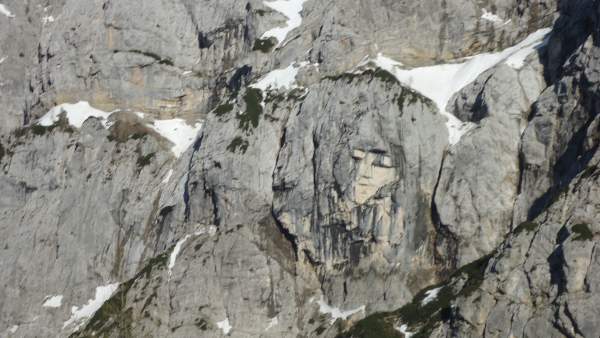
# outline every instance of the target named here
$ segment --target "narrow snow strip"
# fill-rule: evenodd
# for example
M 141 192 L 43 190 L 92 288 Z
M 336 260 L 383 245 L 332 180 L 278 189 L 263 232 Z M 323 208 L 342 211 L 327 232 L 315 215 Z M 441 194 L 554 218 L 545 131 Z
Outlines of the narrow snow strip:
M 402 69 L 400 63 L 392 60 L 380 54 L 373 61 L 377 66 L 391 73 L 403 84 L 419 92 L 433 101 L 441 112 L 448 118 L 449 141 L 451 145 L 456 144 L 464 134 L 474 126 L 469 123 L 463 123 L 446 110 L 446 106 L 453 95 L 473 81 L 484 72 L 502 62 L 506 62 L 509 66 L 517 68 L 522 66 L 526 57 L 545 42 L 545 38 L 552 29 L 544 28 L 533 33 L 520 43 L 497 53 L 484 53 L 464 59 L 461 63 L 444 64 L 410 69 Z
M 38 122 L 39 125 L 48 127 L 59 121 L 60 115 L 64 112 L 70 125 L 76 128 L 81 128 L 84 122 L 91 117 L 96 117 L 101 119 L 104 126 L 107 127 L 107 120 L 111 113 L 105 112 L 91 107 L 87 101 L 81 101 L 74 104 L 67 104 L 69 103 L 62 104 L 53 108 L 41 118 Z
M 14 334 L 15 333 L 16 333 L 19 327 L 18 325 L 14 325 L 8 329 L 9 332 Z
M 481 17 L 481 19 L 495 23 L 502 23 L 505 21 L 497 15 L 487 11 L 486 9 L 482 9 L 483 13 Z
M 178 241 L 175 246 L 169 258 L 168 267 L 168 273 L 170 278 L 172 274 L 172 269 L 175 265 L 177 257 L 181 250 L 184 243 L 193 235 L 189 234 Z M 194 236 L 199 236 L 208 233 L 212 237 L 216 232 L 216 227 L 210 226 L 211 227 L 201 229 L 193 233 Z
M 231 331 L 232 327 L 229 322 L 229 319 L 227 318 L 224 320 L 216 323 L 217 327 L 222 330 L 222 331 L 226 336 Z
M 172 274 L 172 269 L 175 265 L 177 257 L 183 245 L 191 236 L 189 234 L 177 242 L 169 258 L 168 269 L 169 279 Z
M 171 177 L 173 173 L 173 169 L 170 169 L 165 176 L 162 182 L 164 184 L 168 183 L 169 182 Z
M 286 89 L 287 90 L 297 88 L 296 81 L 296 77 L 300 69 L 305 66 L 309 64 L 308 62 L 303 62 L 299 63 L 291 63 L 288 67 L 281 69 L 273 70 L 267 74 L 257 82 L 249 86 L 253 88 L 259 89 L 264 92 L 268 90 Z
M 0 58 L 0 64 L 2 64 L 7 58 L 8 57 L 4 57 Z
M 364 305 L 352 310 L 343 311 L 336 307 L 331 306 L 324 301 L 322 296 L 321 299 L 317 302 L 319 305 L 319 309 L 320 313 L 324 314 L 328 314 L 332 317 L 329 324 L 333 324 L 337 319 L 341 319 L 345 320 L 349 317 L 357 313 L 366 311 Z
M 437 297 L 439 293 L 443 288 L 444 287 L 440 287 L 430 290 L 428 290 L 425 294 L 426 297 L 422 300 L 421 305 L 423 306 L 435 300 Z
M 152 128 L 175 145 L 171 148 L 176 157 L 180 157 L 195 141 L 199 131 L 201 131 L 202 123 L 198 122 L 192 126 L 187 124 L 185 120 L 177 118 L 176 119 L 166 120 L 155 120 L 154 123 L 149 125 Z
M 72 314 L 69 320 L 64 322 L 63 329 L 73 324 L 78 323 L 75 329 L 77 329 L 84 319 L 90 318 L 113 294 L 118 288 L 119 283 L 114 283 L 103 286 L 97 287 L 95 293 L 95 298 L 88 301 L 88 303 L 80 308 L 73 306 L 71 310 Z
M 266 331 L 278 325 L 279 323 L 277 315 L 276 317 L 270 319 L 270 320 L 265 330 Z
M 14 18 L 15 16 L 14 14 L 9 11 L 7 7 L 3 4 L 0 4 L 0 14 L 2 14 L 10 18 Z
M 285 40 L 289 32 L 301 25 L 302 21 L 302 17 L 300 14 L 303 7 L 303 3 L 307 0 L 278 0 L 274 1 L 264 1 L 263 3 L 274 10 L 279 12 L 288 18 L 285 27 L 276 27 L 264 33 L 261 38 L 266 39 L 273 37 L 278 40 L 278 46 L 280 46 Z
M 405 338 L 409 338 L 415 334 L 416 333 L 410 332 L 408 330 L 408 326 L 404 324 L 400 326 L 395 326 L 394 329 L 395 329 L 404 335 Z
M 53 308 L 58 308 L 62 306 L 63 295 L 56 295 L 55 296 L 51 296 L 47 297 L 45 301 L 42 306 L 44 307 Z

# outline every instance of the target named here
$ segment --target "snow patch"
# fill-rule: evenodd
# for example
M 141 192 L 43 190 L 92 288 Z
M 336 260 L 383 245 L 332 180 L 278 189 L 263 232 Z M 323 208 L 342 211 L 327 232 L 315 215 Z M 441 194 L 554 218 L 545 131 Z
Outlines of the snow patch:
M 294 62 L 287 67 L 282 69 L 273 70 L 266 75 L 257 82 L 249 86 L 253 88 L 259 89 L 264 92 L 268 90 L 286 89 L 287 90 L 297 88 L 296 81 L 296 77 L 300 69 L 305 66 L 309 64 L 308 62 L 302 62 L 298 64 Z
M 15 333 L 16 333 L 19 327 L 18 325 L 14 325 L 8 329 L 9 332 L 14 334 Z
M 263 3 L 274 10 L 281 13 L 288 18 L 285 27 L 277 27 L 267 31 L 262 35 L 261 39 L 267 39 L 271 37 L 276 38 L 278 42 L 277 47 L 279 47 L 285 40 L 289 32 L 301 25 L 302 21 L 302 17 L 300 14 L 303 8 L 303 3 L 307 0 L 278 0 L 274 1 L 264 1 Z
M 404 335 L 405 338 L 409 338 L 415 334 L 415 333 L 408 331 L 408 326 L 404 324 L 400 326 L 395 326 L 394 329 L 395 329 Z
M 7 58 L 8 57 L 4 57 L 0 58 L 0 64 L 2 64 Z
M 349 317 L 357 313 L 366 311 L 364 305 L 352 310 L 343 311 L 339 308 L 331 306 L 325 302 L 322 295 L 321 298 L 317 303 L 319 304 L 319 309 L 320 313 L 324 314 L 328 314 L 332 317 L 329 324 L 334 324 L 337 319 L 341 319 L 345 320 Z
M 483 13 L 481 17 L 481 19 L 491 22 L 496 23 L 505 23 L 503 19 L 497 15 L 487 11 L 486 9 L 482 9 Z M 508 23 L 508 22 L 509 21 L 505 22 Z
M 148 125 L 162 136 L 174 144 L 171 150 L 176 157 L 180 157 L 195 141 L 198 134 L 202 127 L 202 123 L 198 122 L 193 125 L 188 125 L 185 120 L 177 118 L 173 119 L 167 120 L 156 120 L 151 124 Z
M 44 307 L 53 308 L 58 308 L 62 306 L 63 295 L 56 295 L 54 296 L 48 296 L 42 306 Z
M 171 150 L 176 157 L 180 157 L 194 142 L 203 124 L 199 121 L 193 125 L 188 125 L 184 119 L 175 118 L 168 120 L 155 120 L 147 125 L 173 144 Z M 65 113 L 68 123 L 75 128 L 81 128 L 83 124 L 88 118 L 93 117 L 101 119 L 104 127 L 108 129 L 111 125 L 107 120 L 115 111 L 109 113 L 91 107 L 89 103 L 84 100 L 74 104 L 65 103 L 55 107 L 38 120 L 37 124 L 48 127 L 59 121 L 61 114 Z M 144 119 L 145 113 L 136 112 L 137 117 Z
M 7 7 L 3 4 L 0 4 L 0 14 L 2 14 L 10 18 L 14 18 L 15 16 L 14 14 L 9 11 Z
M 105 127 L 109 127 L 107 120 L 111 113 L 105 112 L 91 107 L 87 101 L 81 101 L 74 104 L 67 104 L 69 103 L 62 104 L 53 108 L 41 118 L 38 122 L 39 125 L 48 127 L 59 121 L 61 113 L 65 113 L 68 123 L 75 128 L 81 128 L 83 124 L 88 118 L 93 117 L 100 118 Z
M 162 181 L 163 184 L 167 184 L 170 180 L 171 177 L 173 173 L 173 169 L 170 169 Z
M 82 320 L 89 318 L 111 297 L 118 288 L 119 283 L 114 283 L 103 286 L 97 287 L 95 293 L 95 298 L 88 301 L 88 303 L 80 308 L 73 306 L 71 310 L 72 314 L 69 320 L 64 322 L 63 329 L 73 324 L 78 323 L 75 328 L 76 331 L 82 323 Z
M 426 297 L 422 300 L 421 305 L 424 306 L 429 303 L 435 300 L 437 297 L 439 293 L 443 288 L 444 287 L 439 287 L 434 289 L 426 291 L 425 295 Z
M 278 325 L 279 323 L 277 315 L 276 317 L 270 319 L 270 320 L 265 330 L 266 331 Z
M 183 245 L 183 244 L 192 236 L 188 234 L 177 242 L 169 258 L 168 269 L 169 278 L 171 277 L 172 273 L 172 269 L 175 265 L 176 260 L 179 253 L 180 252 Z
M 49 23 L 53 23 L 55 20 L 55 18 L 54 17 L 50 15 L 51 16 L 45 16 L 42 18 L 42 22 L 44 25 Z
M 403 84 L 419 92 L 433 101 L 441 112 L 448 118 L 447 126 L 449 133 L 449 141 L 451 145 L 456 144 L 465 133 L 475 126 L 471 123 L 464 123 L 446 110 L 446 106 L 453 95 L 470 83 L 477 79 L 479 75 L 500 63 L 505 62 L 510 66 L 516 68 L 522 66 L 526 57 L 537 48 L 544 44 L 545 38 L 552 29 L 546 28 L 537 31 L 528 36 L 525 40 L 514 46 L 497 53 L 484 53 L 467 58 L 458 63 L 453 63 L 407 69 L 400 68 L 402 64 L 379 54 L 372 62 L 381 68 L 391 73 Z
M 182 249 L 183 244 L 193 236 L 189 234 L 178 241 L 175 246 L 169 258 L 168 267 L 168 274 L 170 278 L 172 274 L 172 269 L 175 265 L 177 257 Z M 211 227 L 201 229 L 193 233 L 194 236 L 199 236 L 208 233 L 212 237 L 216 232 L 216 227 L 210 226 Z
M 229 322 L 229 319 L 227 318 L 224 320 L 216 323 L 217 327 L 222 330 L 222 332 L 226 335 L 231 331 L 232 327 Z

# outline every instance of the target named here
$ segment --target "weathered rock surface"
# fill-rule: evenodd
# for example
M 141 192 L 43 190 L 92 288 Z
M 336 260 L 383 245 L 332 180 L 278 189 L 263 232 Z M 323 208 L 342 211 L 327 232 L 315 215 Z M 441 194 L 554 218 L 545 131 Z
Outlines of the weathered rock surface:
M 0 14 L 0 60 L 1 114 L 5 122 L 0 129 L 0 251 L 0 335 L 14 337 L 63 336 L 282 337 L 401 336 L 403 331 L 438 336 L 597 336 L 594 283 L 598 202 L 599 121 L 597 111 L 598 62 L 596 1 L 468 1 L 301 1 L 300 22 L 280 41 L 262 39 L 264 33 L 293 21 L 262 1 L 115 0 L 6 2 L 14 16 Z M 513 46 L 535 30 L 552 25 L 558 7 L 560 15 L 547 44 L 530 54 L 520 68 L 500 62 L 452 97 L 446 111 L 473 126 L 457 144 L 449 145 L 446 118 L 434 102 L 397 81 L 393 75 L 364 61 L 381 54 L 410 66 L 429 65 Z M 153 119 L 203 119 L 203 127 L 192 146 L 179 158 L 173 156 L 168 142 L 130 111 L 141 111 Z M 90 117 L 79 130 L 63 120 L 48 128 L 36 124 L 36 119 L 58 104 L 82 101 L 114 113 L 107 124 Z M 261 87 L 275 73 L 278 80 Z
M 444 283 L 422 290 L 410 304 L 393 312 L 377 314 L 367 318 L 342 336 L 369 337 L 368 328 L 375 327 L 381 333 L 391 332 L 392 337 L 401 331 L 420 336 L 443 337 L 499 337 L 503 336 L 528 337 L 595 337 L 600 330 L 595 319 L 599 315 L 596 304 L 599 296 L 595 283 L 598 275 L 597 248 L 600 209 L 599 170 L 600 154 L 599 147 L 597 75 L 599 49 L 594 42 L 597 38 L 597 1 L 592 7 L 578 6 L 589 10 L 570 12 L 567 20 L 588 21 L 586 38 L 577 38 L 582 43 L 569 54 L 564 53 L 562 43 L 573 31 L 556 31 L 548 49 L 547 61 L 554 65 L 559 57 L 564 61 L 563 66 L 552 71 L 558 77 L 552 85 L 545 89 L 534 105 L 521 142 L 521 182 L 519 186 L 519 196 L 516 200 L 513 230 L 491 254 L 461 268 Z M 557 27 L 573 27 L 574 23 L 562 21 Z M 427 296 L 433 292 L 437 295 L 427 303 Z

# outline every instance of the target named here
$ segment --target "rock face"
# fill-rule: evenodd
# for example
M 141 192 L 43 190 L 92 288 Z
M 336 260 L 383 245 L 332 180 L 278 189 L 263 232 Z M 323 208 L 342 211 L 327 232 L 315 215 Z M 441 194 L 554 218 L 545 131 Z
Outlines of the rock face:
M 598 295 L 595 283 L 598 267 L 596 247 L 599 227 L 599 176 L 598 165 L 600 160 L 597 100 L 597 62 L 600 51 L 596 45 L 598 4 L 594 2 L 582 2 L 578 6 L 566 7 L 563 14 L 568 16 L 557 23 L 557 27 L 574 27 L 579 22 L 589 22 L 582 36 L 578 36 L 579 46 L 565 48 L 564 43 L 573 31 L 556 31 L 547 48 L 546 62 L 550 65 L 563 64 L 559 69 L 552 69 L 555 80 L 535 101 L 527 127 L 522 134 L 520 151 L 521 179 L 515 205 L 513 229 L 488 255 L 458 270 L 446 282 L 420 292 L 410 304 L 393 312 L 371 315 L 343 336 L 365 336 L 366 327 L 373 326 L 384 332 L 403 326 L 403 330 L 421 336 L 441 337 L 456 336 L 465 337 L 494 336 L 594 337 L 600 330 L 596 322 Z M 437 295 L 431 302 L 424 301 L 433 289 Z
M 192 337 L 321 337 L 448 336 L 597 336 L 596 249 L 600 123 L 597 104 L 598 58 L 597 1 L 426 0 L 422 1 L 269 1 L 107 0 L 101 1 L 49 0 L 3 3 L 0 12 L 0 118 L 0 251 L 0 335 L 10 337 Z M 537 41 L 511 53 L 512 58 L 463 70 L 476 79 L 456 92 L 445 107 L 396 73 L 397 69 L 453 68 L 467 57 L 508 50 L 539 29 L 553 27 L 545 43 Z M 38 122 L 52 107 L 82 101 L 106 112 L 75 126 L 72 111 L 60 112 L 50 125 Z M 203 126 L 182 155 L 172 150 L 186 127 L 201 118 Z M 461 127 L 459 138 L 447 122 L 450 114 Z

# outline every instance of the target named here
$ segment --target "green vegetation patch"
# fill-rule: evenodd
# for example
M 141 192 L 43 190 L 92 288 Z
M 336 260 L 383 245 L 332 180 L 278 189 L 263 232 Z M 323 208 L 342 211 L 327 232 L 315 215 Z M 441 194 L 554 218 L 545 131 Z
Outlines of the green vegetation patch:
M 348 83 L 352 83 L 356 79 L 362 77 L 369 77 L 371 82 L 373 79 L 377 79 L 385 83 L 398 84 L 399 83 L 395 76 L 389 72 L 380 68 L 375 69 L 367 69 L 361 72 L 345 72 L 337 75 L 331 76 L 327 76 L 324 78 L 334 81 L 344 81 Z
M 421 291 L 413 298 L 412 302 L 392 312 L 376 313 L 360 321 L 348 331 L 340 334 L 338 338 L 354 337 L 369 338 L 395 338 L 404 336 L 394 326 L 399 325 L 406 325 L 409 331 L 415 334 L 411 337 L 418 338 L 429 337 L 434 328 L 441 322 L 446 321 L 452 316 L 452 302 L 459 297 L 468 297 L 481 286 L 486 268 L 493 254 L 491 254 L 462 267 L 450 276 L 448 280 L 461 279 L 465 281 L 461 289 L 457 291 L 454 287 L 447 282 L 440 285 L 427 288 Z M 436 298 L 423 305 L 427 292 L 435 288 L 440 288 Z
M 595 166 L 586 167 L 582 172 L 581 177 L 584 178 L 594 177 L 594 178 L 600 175 L 600 171 L 598 171 L 598 167 L 594 165 Z
M 133 314 L 133 308 L 127 306 L 127 295 L 137 280 L 143 278 L 148 279 L 155 268 L 160 267 L 166 267 L 170 250 L 164 253 L 151 259 L 141 271 L 137 273 L 135 277 L 126 282 L 122 283 L 110 299 L 105 302 L 93 316 L 82 330 L 74 333 L 70 336 L 71 338 L 96 336 L 101 337 L 115 336 L 127 338 L 134 337 L 132 332 Z M 157 297 L 153 294 L 148 297 Z
M 593 234 L 591 230 L 589 229 L 589 225 L 587 224 L 578 224 L 573 226 L 571 230 L 574 234 L 578 235 L 572 239 L 575 241 L 579 241 L 592 240 L 593 238 Z
M 382 82 L 396 84 L 400 84 L 400 83 L 394 75 L 384 69 L 378 68 L 373 72 L 372 77 L 381 80 Z
M 413 105 L 419 102 L 431 108 L 435 107 L 434 103 L 430 99 L 415 91 L 407 87 L 402 86 L 402 92 L 395 98 L 398 105 L 401 111 L 408 105 Z
M 242 154 L 245 154 L 249 146 L 249 145 L 248 141 L 247 141 L 241 137 L 238 136 L 233 139 L 231 143 L 227 146 L 227 150 L 233 153 L 235 153 L 239 150 Z
M 199 329 L 202 331 L 206 331 L 210 327 L 208 321 L 202 318 L 196 318 L 194 322 L 194 325 Z
M 25 136 L 29 134 L 32 134 L 37 136 L 41 136 L 51 132 L 55 129 L 67 133 L 73 133 L 74 131 L 73 127 L 69 123 L 66 117 L 63 112 L 60 116 L 58 121 L 53 124 L 49 126 L 43 126 L 38 124 L 34 124 L 27 127 L 20 128 L 12 132 L 16 138 L 20 138 Z
M 225 103 L 227 104 L 222 104 L 217 107 L 213 110 L 213 112 L 215 115 L 220 117 L 225 115 L 229 113 L 234 109 L 234 105 L 229 103 Z
M 528 221 L 526 221 L 517 226 L 513 231 L 514 234 L 517 235 L 525 231 L 528 233 L 535 231 L 539 226 L 539 224 L 534 222 Z
M 366 72 L 360 73 L 350 73 L 346 72 L 340 74 L 329 76 L 324 77 L 324 79 L 330 80 L 334 82 L 343 81 L 349 84 L 353 82 L 355 78 L 356 79 L 366 74 Z
M 272 38 L 264 39 L 256 39 L 253 47 L 253 51 L 259 51 L 263 53 L 270 53 L 276 45 L 277 44 L 277 40 L 275 38 L 271 37 Z
M 367 76 L 370 77 L 370 81 L 377 79 L 384 83 L 391 84 L 396 84 L 402 86 L 402 92 L 394 98 L 401 110 L 408 105 L 420 103 L 429 107 L 432 109 L 435 107 L 433 101 L 419 93 L 409 88 L 402 85 L 393 74 L 381 68 L 376 69 L 368 69 L 362 72 L 347 73 L 343 73 L 333 76 L 327 76 L 323 78 L 334 81 L 344 81 L 349 84 L 358 78 Z
M 138 156 L 137 160 L 137 164 L 138 168 L 142 168 L 150 164 L 155 156 L 156 154 L 153 152 L 143 156 L 140 153 Z
M 156 53 L 134 49 L 132 50 L 116 50 L 112 52 L 115 54 L 121 52 L 137 54 L 145 56 L 153 59 L 160 64 L 171 66 L 174 66 L 174 63 L 170 58 L 166 57 L 162 57 Z
M 257 128 L 259 124 L 260 117 L 263 113 L 262 100 L 263 98 L 261 89 L 252 88 L 248 88 L 243 98 L 246 105 L 246 110 L 244 114 L 239 114 L 235 117 L 239 120 L 239 128 L 247 132 L 250 128 Z

